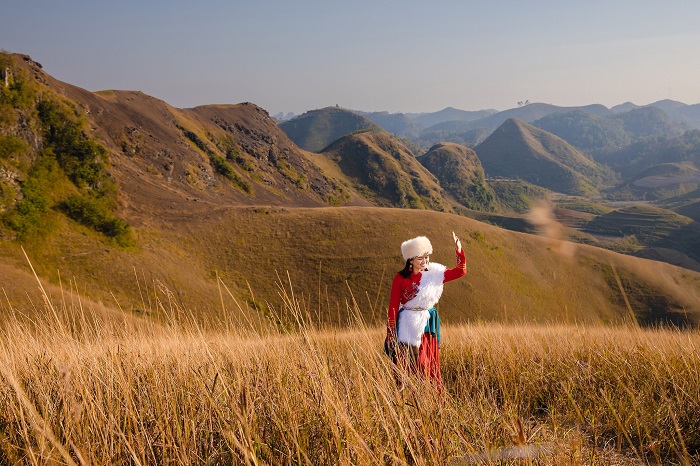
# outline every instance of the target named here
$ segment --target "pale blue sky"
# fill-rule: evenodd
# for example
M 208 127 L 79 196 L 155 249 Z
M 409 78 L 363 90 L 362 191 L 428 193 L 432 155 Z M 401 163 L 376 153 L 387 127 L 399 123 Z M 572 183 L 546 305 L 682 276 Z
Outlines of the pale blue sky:
M 668 98 L 691 104 L 700 102 L 700 2 L 693 0 L 485 1 L 442 1 L 384 0 L 344 2 L 314 0 L 230 1 L 151 1 L 5 0 L 0 12 L 0 48 L 30 55 L 57 79 L 91 90 L 138 89 L 178 107 L 251 101 L 271 112 L 296 112 L 338 104 L 347 108 L 375 111 L 429 112 L 451 106 L 467 110 L 512 108 L 522 99 L 568 106 L 601 103 L 609 107 L 629 100 L 640 105 Z

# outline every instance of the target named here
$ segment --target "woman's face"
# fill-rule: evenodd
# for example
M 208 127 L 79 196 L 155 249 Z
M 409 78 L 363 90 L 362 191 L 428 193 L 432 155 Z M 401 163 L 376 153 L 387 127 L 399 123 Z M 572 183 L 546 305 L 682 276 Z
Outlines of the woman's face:
M 420 272 L 426 269 L 429 263 L 429 257 L 428 253 L 423 255 L 414 257 L 411 261 L 413 268 L 414 273 Z

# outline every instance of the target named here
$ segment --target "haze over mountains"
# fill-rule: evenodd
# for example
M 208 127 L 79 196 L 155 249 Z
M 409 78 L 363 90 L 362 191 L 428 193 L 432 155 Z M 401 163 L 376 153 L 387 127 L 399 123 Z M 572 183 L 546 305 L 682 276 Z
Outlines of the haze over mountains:
M 449 108 L 433 114 L 413 115 L 345 111 L 357 125 L 357 114 L 366 117 L 363 128 L 369 131 L 374 125 L 384 123 L 419 159 L 433 147 L 449 142 L 473 148 L 485 172 L 484 188 L 495 193 L 496 212 L 524 212 L 535 200 L 544 196 L 536 187 L 543 188 L 560 197 L 564 195 L 583 197 L 588 202 L 657 202 L 661 208 L 670 207 L 663 200 L 693 192 L 699 188 L 700 134 L 695 116 L 700 106 L 665 100 L 642 107 L 629 103 L 611 109 L 595 104 L 579 107 L 564 107 L 535 103 L 504 111 L 467 112 Z M 642 249 L 659 246 L 637 238 L 622 226 L 614 231 L 612 236 L 594 238 L 587 235 L 580 216 L 574 222 L 570 213 L 561 218 L 577 230 L 571 233 L 577 241 L 592 242 L 623 251 L 641 253 Z M 681 259 L 686 253 L 668 255 L 667 261 L 697 269 L 696 262 L 700 257 L 688 243 L 687 231 L 678 231 L 677 248 L 690 253 L 689 260 Z M 480 219 L 519 230 L 527 229 L 521 224 L 506 220 L 502 217 L 467 214 Z M 692 212 L 699 199 L 690 195 L 674 203 L 672 208 Z M 310 132 L 314 131 L 311 121 L 324 113 L 324 108 L 303 115 Z M 492 208 L 468 203 L 458 203 L 468 209 L 489 212 Z M 599 209 L 569 202 L 568 206 L 575 205 L 587 215 Z M 473 175 L 461 174 L 463 187 L 470 186 Z M 641 238 L 652 238 L 643 232 L 652 225 L 639 225 Z M 290 138 L 303 147 L 305 143 L 289 131 Z M 295 119 L 279 124 L 284 131 Z M 508 191 L 503 191 L 505 178 L 510 183 Z M 341 118 L 340 110 L 335 108 L 335 118 Z M 435 123 L 426 129 L 421 122 Z M 404 127 L 397 126 L 398 122 L 406 122 Z M 331 144 L 330 138 L 323 143 Z M 665 254 L 655 253 L 658 258 Z
M 89 92 L 54 79 L 27 56 L 2 54 L 3 67 L 8 70 L 8 86 L 0 86 L 0 154 L 2 286 L 17 300 L 27 277 L 18 245 L 24 245 L 42 276 L 55 282 L 57 268 L 86 285 L 89 296 L 135 312 L 144 307 L 133 277 L 147 275 L 171 292 L 171 298 L 203 313 L 221 312 L 220 280 L 230 287 L 232 294 L 265 319 L 279 297 L 275 273 L 288 271 L 312 308 L 337 309 L 336 323 L 342 324 L 349 288 L 385 296 L 388 277 L 402 265 L 396 245 L 408 237 L 426 233 L 435 240 L 437 260 L 450 264 L 449 230 L 462 235 L 473 275 L 444 304 L 456 319 L 503 317 L 505 308 L 511 318 L 558 319 L 563 306 L 571 319 L 617 321 L 629 314 L 609 264 L 613 265 L 643 322 L 700 320 L 700 279 L 696 221 L 698 192 L 698 133 L 655 106 L 618 112 L 596 105 L 571 109 L 534 103 L 504 112 L 465 112 L 449 109 L 436 115 L 363 114 L 335 107 L 317 110 L 279 124 L 255 104 L 211 105 L 181 110 L 137 91 Z M 548 219 L 558 232 L 547 239 L 521 233 L 543 225 L 528 218 L 527 212 L 547 196 L 561 223 Z M 424 149 L 418 127 L 442 125 L 442 135 L 478 133 L 481 140 L 470 147 L 443 139 Z M 638 216 L 623 215 L 609 200 L 636 199 L 640 188 L 658 205 Z M 645 256 L 687 267 L 679 268 L 580 244 L 575 256 L 560 251 L 559 238 Z M 381 320 L 382 311 L 371 306 L 363 311 L 370 320 Z M 599 128 L 588 138 L 573 138 L 578 128 Z M 668 219 L 655 235 L 654 217 Z M 652 264 L 664 274 L 648 273 Z M 538 126 L 543 120 L 553 132 Z

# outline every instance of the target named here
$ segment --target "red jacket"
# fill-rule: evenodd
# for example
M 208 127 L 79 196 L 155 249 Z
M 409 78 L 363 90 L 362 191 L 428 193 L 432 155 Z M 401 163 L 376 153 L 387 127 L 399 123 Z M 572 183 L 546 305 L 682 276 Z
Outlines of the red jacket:
M 387 333 L 389 338 L 395 339 L 396 321 L 400 306 L 415 297 L 422 274 L 420 273 L 413 273 L 409 278 L 405 278 L 397 273 L 393 280 L 388 311 L 387 326 Z M 466 274 L 466 262 L 464 248 L 460 252 L 456 252 L 456 267 L 445 270 L 443 283 L 462 277 Z

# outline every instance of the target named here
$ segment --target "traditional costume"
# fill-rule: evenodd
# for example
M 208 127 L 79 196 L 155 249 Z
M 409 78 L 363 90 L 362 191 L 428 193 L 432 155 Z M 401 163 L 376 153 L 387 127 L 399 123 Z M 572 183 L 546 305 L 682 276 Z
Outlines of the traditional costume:
M 460 250 L 456 255 L 456 267 L 448 269 L 443 265 L 431 262 L 424 271 L 415 271 L 406 279 L 399 273 L 393 278 L 387 322 L 387 337 L 385 343 L 385 349 L 395 362 L 399 363 L 399 357 L 396 353 L 396 342 L 418 347 L 419 346 L 418 358 L 415 365 L 409 365 L 406 369 L 416 371 L 422 376 L 428 378 L 441 387 L 440 358 L 440 319 L 435 306 L 439 300 L 443 289 L 443 283 L 462 277 L 466 274 L 466 263 L 464 251 Z M 418 237 L 402 243 L 401 250 L 405 260 L 432 253 L 432 247 L 427 237 Z

